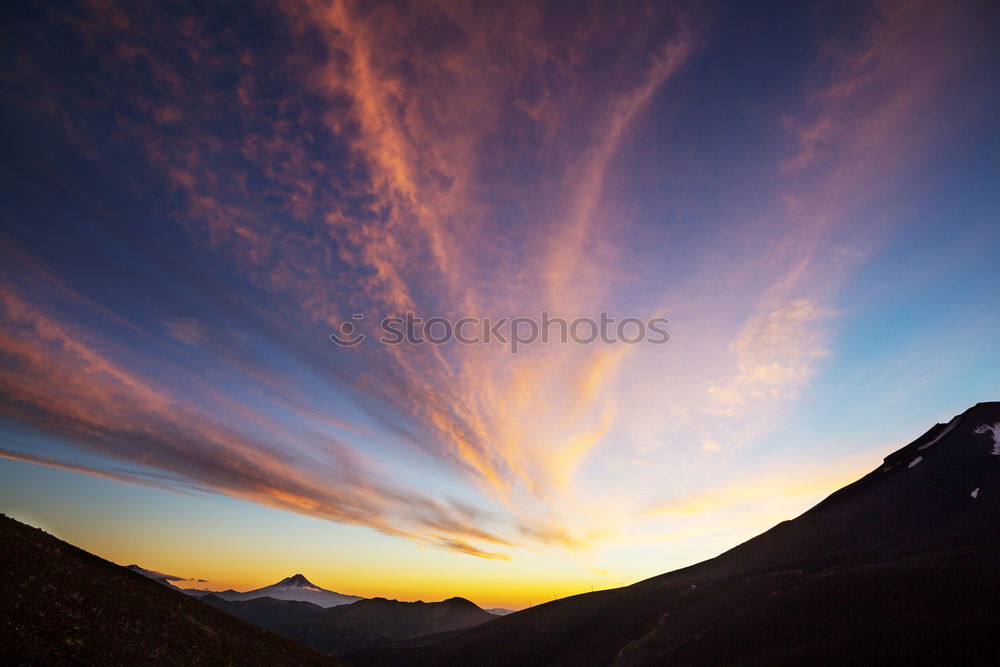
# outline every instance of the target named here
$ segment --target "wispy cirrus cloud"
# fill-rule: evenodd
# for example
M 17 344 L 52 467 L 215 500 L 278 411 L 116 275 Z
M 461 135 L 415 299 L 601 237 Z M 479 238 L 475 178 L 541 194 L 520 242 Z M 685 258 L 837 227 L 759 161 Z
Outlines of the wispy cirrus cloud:
M 48 111 L 69 140 L 97 164 L 123 153 L 139 165 L 129 187 L 167 212 L 150 233 L 170 237 L 181 259 L 173 263 L 131 236 L 132 222 L 104 221 L 109 234 L 138 255 L 155 255 L 167 267 L 155 312 L 133 313 L 64 285 L 40 262 L 29 262 L 36 287 L 12 277 L 4 285 L 2 412 L 101 455 L 162 470 L 180 482 L 284 509 L 362 525 L 464 553 L 501 558 L 516 546 L 579 548 L 622 529 L 656 474 L 634 485 L 634 461 L 662 463 L 652 451 L 681 460 L 751 444 L 817 375 L 829 351 L 837 283 L 878 238 L 856 215 L 892 187 L 908 159 L 934 142 L 937 95 L 961 61 L 946 54 L 953 38 L 934 32 L 942 17 L 961 33 L 968 17 L 925 3 L 892 4 L 860 19 L 851 44 L 825 40 L 812 70 L 768 124 L 785 128 L 786 150 L 763 153 L 754 177 L 771 188 L 751 208 L 736 195 L 723 195 L 718 221 L 672 226 L 662 257 L 646 255 L 633 239 L 662 238 L 658 216 L 633 214 L 624 183 L 629 173 L 679 184 L 677 198 L 711 199 L 698 189 L 700 164 L 674 163 L 669 142 L 649 159 L 650 128 L 701 102 L 675 95 L 674 87 L 712 44 L 713 10 L 686 5 L 584 3 L 567 12 L 543 3 L 265 3 L 230 12 L 187 8 L 166 15 L 154 6 L 93 0 L 78 11 L 50 9 L 49 21 L 77 38 L 67 54 L 83 62 L 81 76 L 67 76 L 56 56 L 26 52 L 20 60 L 28 103 Z M 326 334 L 354 313 L 365 313 L 368 333 L 380 316 L 408 311 L 441 316 L 591 315 L 605 307 L 645 316 L 669 314 L 677 326 L 671 349 L 538 345 L 512 357 L 505 346 L 366 346 L 342 351 L 325 342 Z M 414 454 L 448 480 L 459 478 L 487 511 L 471 512 L 408 480 L 384 461 Z
M 139 484 L 222 493 L 278 508 L 371 527 L 388 534 L 408 536 L 431 545 L 452 548 L 464 537 L 503 546 L 510 543 L 468 522 L 460 508 L 449 507 L 420 492 L 380 483 L 355 453 L 340 442 L 326 438 L 311 465 L 295 456 L 285 440 L 296 436 L 274 423 L 259 415 L 256 423 L 236 405 L 204 401 L 212 394 L 198 394 L 200 382 L 192 375 L 171 387 L 152 380 L 150 367 L 144 375 L 133 371 L 115 355 L 109 342 L 78 326 L 69 326 L 41 306 L 48 298 L 11 280 L 4 282 L 0 297 L 5 328 L 0 334 L 0 349 L 6 362 L 0 380 L 2 415 L 58 435 L 89 453 L 141 466 L 145 470 L 103 469 L 90 465 L 66 463 L 22 452 L 4 451 L 3 457 L 67 468 Z M 465 544 L 461 551 L 491 558 L 506 557 Z M 233 411 L 242 430 L 224 422 Z M 245 431 L 248 425 L 270 436 L 256 437 Z M 36 297 L 29 302 L 26 291 Z

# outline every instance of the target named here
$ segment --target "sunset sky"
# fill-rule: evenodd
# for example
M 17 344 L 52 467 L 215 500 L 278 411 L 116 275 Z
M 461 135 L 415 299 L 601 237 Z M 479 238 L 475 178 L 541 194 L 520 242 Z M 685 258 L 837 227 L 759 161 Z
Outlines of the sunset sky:
M 1000 11 L 995 2 L 325 2 L 172 3 L 84 0 L 3 5 L 0 206 L 0 510 L 103 557 L 193 579 L 181 586 L 248 589 L 300 572 L 317 584 L 343 593 L 414 600 L 464 596 L 483 606 L 518 608 L 575 593 L 626 584 L 710 557 L 798 513 L 878 465 L 883 456 L 978 401 L 1000 400 Z M 372 335 L 380 318 L 410 311 L 426 317 L 628 317 L 669 319 L 667 344 L 528 344 L 382 345 Z M 356 347 L 339 347 L 328 338 L 346 320 L 370 336 Z

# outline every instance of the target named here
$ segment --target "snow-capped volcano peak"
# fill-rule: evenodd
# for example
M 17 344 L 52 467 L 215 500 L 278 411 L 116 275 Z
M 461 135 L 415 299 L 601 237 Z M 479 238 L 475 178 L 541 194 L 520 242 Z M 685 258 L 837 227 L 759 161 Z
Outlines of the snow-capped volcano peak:
M 307 588 L 317 590 L 319 590 L 319 587 L 312 583 L 301 574 L 297 573 L 298 574 L 285 578 L 273 586 L 287 588 Z
M 185 592 L 195 595 L 203 595 L 211 593 L 225 600 L 247 600 L 265 597 L 269 597 L 280 600 L 289 600 L 309 602 L 324 607 L 329 607 L 353 603 L 365 599 L 358 596 L 346 595 L 325 589 L 311 582 L 301 573 L 297 573 L 268 586 L 250 591 L 242 592 L 232 590 L 226 591 L 213 591 L 189 589 Z

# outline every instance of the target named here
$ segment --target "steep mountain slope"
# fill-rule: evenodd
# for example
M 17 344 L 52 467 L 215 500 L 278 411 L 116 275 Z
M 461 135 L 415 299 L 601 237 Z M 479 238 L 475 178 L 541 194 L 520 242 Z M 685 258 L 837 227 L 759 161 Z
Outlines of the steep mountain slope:
M 319 651 L 341 655 L 423 635 L 455 631 L 483 624 L 497 617 L 485 611 L 466 599 L 453 598 L 437 603 L 403 602 L 381 598 L 366 599 L 353 604 L 324 609 L 308 603 L 276 600 L 267 598 L 245 601 L 227 601 L 215 596 L 205 596 L 202 600 L 233 615 L 290 638 Z
M 83 551 L 37 529 L 0 514 L 0 664 L 71 664 L 216 665 L 336 665 L 342 663 L 240 620 L 148 578 Z
M 577 665 L 878 664 L 1000 664 L 1000 456 L 995 451 L 994 435 L 1000 435 L 1000 403 L 979 404 L 946 424 L 938 424 L 914 442 L 887 457 L 877 470 L 835 493 L 809 511 L 709 561 L 622 588 L 576 596 L 519 612 L 428 646 L 401 649 L 379 660 L 392 665 Z
M 229 590 L 217 592 L 195 589 L 181 589 L 186 593 L 200 597 L 209 593 L 228 601 L 250 600 L 261 598 L 307 602 L 326 608 L 341 605 L 351 604 L 364 599 L 358 596 L 347 595 L 324 589 L 312 583 L 301 574 L 295 574 L 276 583 L 262 588 L 244 592 Z

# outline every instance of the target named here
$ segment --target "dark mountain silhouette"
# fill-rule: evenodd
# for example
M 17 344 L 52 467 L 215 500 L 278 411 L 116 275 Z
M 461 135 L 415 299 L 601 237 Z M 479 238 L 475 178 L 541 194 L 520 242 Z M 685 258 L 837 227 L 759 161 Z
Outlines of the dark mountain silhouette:
M 250 600 L 264 597 L 281 600 L 299 601 L 312 603 L 321 607 L 330 607 L 349 604 L 365 599 L 358 596 L 347 595 L 321 588 L 308 580 L 301 574 L 296 574 L 269 586 L 245 592 L 236 591 L 232 589 L 218 592 L 198 589 L 180 589 L 186 593 L 200 597 L 209 594 L 231 601 Z
M 639 665 L 1000 664 L 1000 444 L 1000 403 L 982 403 L 945 424 L 940 424 L 890 456 L 872 473 L 831 495 L 812 509 L 711 560 L 626 587 L 575 596 L 514 613 L 440 641 L 370 653 L 367 661 L 390 665 Z
M 482 624 L 498 617 L 483 610 L 470 601 L 458 597 L 435 603 L 415 602 L 403 602 L 381 598 L 366 599 L 352 604 L 325 609 L 308 603 L 261 598 L 247 601 L 229 601 L 210 595 L 200 598 L 205 602 L 242 619 L 261 626 L 322 652 L 345 656 L 350 653 L 426 635 L 465 629 Z
M 176 590 L 68 544 L 40 530 L 0 514 L 0 664 L 65 665 L 69 664 L 112 665 L 333 665 L 345 664 L 226 614 Z

